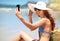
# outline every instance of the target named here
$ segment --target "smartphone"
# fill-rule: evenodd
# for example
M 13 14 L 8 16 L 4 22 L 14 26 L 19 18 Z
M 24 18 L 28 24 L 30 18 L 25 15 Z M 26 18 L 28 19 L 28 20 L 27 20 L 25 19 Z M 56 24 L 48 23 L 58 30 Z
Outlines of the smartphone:
M 18 9 L 19 12 L 20 10 L 20 5 L 16 5 L 16 6 Z

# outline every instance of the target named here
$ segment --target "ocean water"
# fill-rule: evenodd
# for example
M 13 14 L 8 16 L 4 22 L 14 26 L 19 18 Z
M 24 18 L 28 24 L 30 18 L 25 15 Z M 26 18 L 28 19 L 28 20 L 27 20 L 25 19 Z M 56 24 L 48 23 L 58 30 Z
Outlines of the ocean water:
M 15 8 L 0 8 L 0 41 L 12 41 L 12 40 L 16 35 L 20 33 L 20 31 L 23 31 L 27 33 L 34 38 L 37 38 L 38 40 L 38 29 L 34 30 L 35 31 L 30 31 L 20 20 L 16 17 L 15 12 Z M 53 14 L 55 21 L 57 29 L 58 28 L 60 28 L 60 17 L 59 19 L 60 15 L 60 11 L 53 11 L 52 16 Z M 28 16 L 28 8 L 24 8 L 26 9 L 21 9 L 22 14 L 23 18 L 27 20 L 28 21 L 29 21 Z M 35 15 L 37 14 L 33 14 L 33 22 L 35 22 L 39 20 L 41 19 Z

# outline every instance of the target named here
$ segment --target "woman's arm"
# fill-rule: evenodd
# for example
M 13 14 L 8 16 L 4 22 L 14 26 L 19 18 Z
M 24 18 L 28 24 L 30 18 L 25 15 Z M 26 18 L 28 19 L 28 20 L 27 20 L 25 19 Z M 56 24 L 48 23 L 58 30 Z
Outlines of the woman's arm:
M 31 30 L 34 30 L 39 26 L 45 23 L 45 20 L 43 19 L 37 22 L 32 24 L 24 19 L 19 11 L 16 9 L 16 15 L 21 21 L 23 23 Z
M 28 13 L 29 20 L 32 24 L 32 15 L 33 13 L 30 9 L 29 11 L 29 15 Z

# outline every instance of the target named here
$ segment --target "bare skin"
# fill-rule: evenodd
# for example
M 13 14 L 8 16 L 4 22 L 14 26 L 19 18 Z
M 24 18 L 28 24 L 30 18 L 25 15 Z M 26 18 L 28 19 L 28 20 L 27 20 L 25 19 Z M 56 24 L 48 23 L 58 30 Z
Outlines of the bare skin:
M 24 23 L 27 27 L 28 28 L 32 31 L 36 29 L 40 26 L 43 26 L 45 31 L 47 32 L 51 32 L 51 24 L 49 19 L 45 18 L 43 18 L 44 14 L 43 15 L 43 10 L 40 11 L 36 10 L 36 15 L 42 18 L 40 19 L 42 20 L 40 20 L 35 23 L 30 24 L 32 23 L 27 21 L 22 17 L 20 10 L 19 12 L 16 7 L 16 16 L 20 19 L 22 23 Z M 21 40 L 22 37 L 24 41 L 31 41 L 35 39 L 33 38 L 24 32 L 20 32 L 19 35 L 17 35 L 16 39 L 13 41 L 20 41 L 18 40 L 22 41 Z M 50 34 L 46 34 L 42 33 L 41 36 L 40 40 L 38 41 L 49 41 L 50 37 Z
M 29 20 L 32 24 L 33 23 L 32 20 L 32 15 L 33 13 L 30 9 L 29 11 L 29 15 L 28 13 Z

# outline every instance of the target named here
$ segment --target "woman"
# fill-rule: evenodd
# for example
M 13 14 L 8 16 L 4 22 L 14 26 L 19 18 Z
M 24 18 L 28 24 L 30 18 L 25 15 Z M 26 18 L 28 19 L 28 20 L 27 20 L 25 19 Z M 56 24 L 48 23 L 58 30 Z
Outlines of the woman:
M 27 27 L 28 28 L 32 31 L 38 28 L 39 28 L 39 36 L 40 34 L 39 40 L 37 40 L 33 38 L 26 33 L 22 31 L 17 35 L 14 41 L 49 41 L 50 39 L 50 35 L 51 37 L 52 32 L 54 29 L 55 25 L 54 20 L 49 13 L 49 12 L 47 11 L 51 9 L 47 8 L 45 3 L 43 2 L 38 2 L 35 4 L 30 4 L 30 6 L 34 7 L 34 12 L 35 12 L 37 16 L 41 18 L 42 19 L 36 22 L 37 23 L 32 23 L 32 21 L 30 19 L 31 23 L 25 20 L 22 16 L 20 11 L 18 11 L 17 7 L 16 10 L 16 16 L 20 19 L 22 23 L 26 25 Z M 30 12 L 31 16 L 33 12 L 32 11 L 31 9 Z

